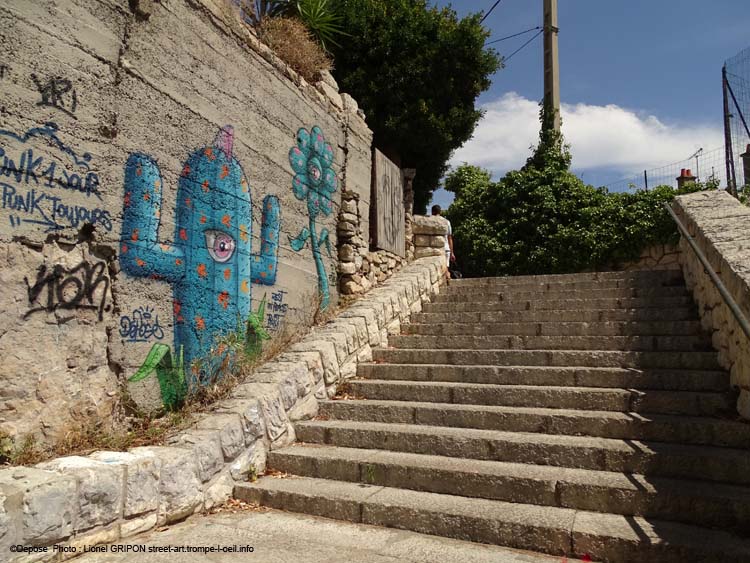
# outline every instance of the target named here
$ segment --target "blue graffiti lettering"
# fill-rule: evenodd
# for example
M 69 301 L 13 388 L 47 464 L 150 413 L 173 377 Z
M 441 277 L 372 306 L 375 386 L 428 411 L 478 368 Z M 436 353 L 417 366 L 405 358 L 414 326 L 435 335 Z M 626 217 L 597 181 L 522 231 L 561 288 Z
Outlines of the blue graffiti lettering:
M 10 184 L 0 182 L 2 189 L 2 208 L 14 212 L 10 216 L 11 226 L 16 227 L 24 223 L 39 225 L 45 228 L 45 232 L 57 231 L 68 227 L 77 228 L 84 223 L 101 226 L 107 231 L 112 231 L 112 220 L 109 212 L 100 208 L 90 209 L 84 206 L 63 204 L 61 198 L 47 194 L 34 188 L 20 192 Z
M 119 333 L 127 342 L 146 342 L 153 338 L 160 340 L 164 338 L 164 332 L 159 322 L 158 315 L 154 314 L 152 309 L 148 307 L 140 307 L 133 311 L 131 316 L 123 315 L 120 320 L 120 328 Z

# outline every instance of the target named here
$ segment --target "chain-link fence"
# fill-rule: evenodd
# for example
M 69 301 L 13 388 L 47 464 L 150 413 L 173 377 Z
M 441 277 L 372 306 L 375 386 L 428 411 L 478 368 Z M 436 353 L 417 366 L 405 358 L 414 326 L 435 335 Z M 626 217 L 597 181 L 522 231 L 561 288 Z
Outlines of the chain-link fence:
M 619 180 L 605 186 L 611 191 L 625 191 L 629 189 L 649 189 L 662 185 L 678 186 L 678 177 L 692 178 L 692 181 L 712 184 L 721 187 L 726 187 L 725 151 L 723 147 L 708 150 L 700 149 L 686 159 L 656 168 L 642 171 L 643 173 Z
M 750 185 L 750 47 L 725 62 L 723 69 L 724 120 L 726 174 L 728 178 L 727 188 L 734 193 L 746 186 Z

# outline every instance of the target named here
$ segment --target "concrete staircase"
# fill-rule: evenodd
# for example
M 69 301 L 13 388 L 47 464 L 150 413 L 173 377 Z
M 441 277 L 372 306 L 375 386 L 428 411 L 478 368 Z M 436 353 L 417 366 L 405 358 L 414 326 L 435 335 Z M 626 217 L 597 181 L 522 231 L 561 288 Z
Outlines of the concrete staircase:
M 457 280 L 389 343 L 393 347 L 373 350 L 374 363 L 362 365 L 348 392 L 354 399 L 323 402 L 318 419 L 296 425 L 302 443 L 270 453 L 269 467 L 293 475 L 287 478 L 269 477 L 234 489 L 239 498 L 281 509 L 559 555 L 615 562 L 749 562 L 750 554 L 750 425 L 736 420 L 728 374 L 720 369 L 709 338 L 701 332 L 697 313 L 679 272 L 606 273 Z

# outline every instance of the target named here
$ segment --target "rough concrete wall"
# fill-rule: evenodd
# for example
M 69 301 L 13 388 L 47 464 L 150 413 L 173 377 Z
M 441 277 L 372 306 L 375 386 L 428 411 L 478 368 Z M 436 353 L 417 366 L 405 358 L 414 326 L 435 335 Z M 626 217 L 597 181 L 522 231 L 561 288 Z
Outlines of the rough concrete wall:
M 724 191 L 707 191 L 676 197 L 673 208 L 703 253 L 746 317 L 750 319 L 750 238 L 746 229 L 750 223 L 750 209 Z M 737 405 L 739 413 L 746 418 L 750 418 L 750 343 L 689 244 L 683 237 L 680 243 L 680 259 L 688 288 L 692 291 L 699 308 L 703 328 L 712 332 L 713 345 L 717 349 L 720 364 L 731 372 L 731 383 L 740 393 Z
M 175 357 L 180 346 L 189 361 L 216 347 L 216 338 L 256 311 L 263 297 L 268 302 L 262 323 L 272 335 L 288 327 L 308 323 L 323 293 L 323 306 L 336 304 L 336 227 L 342 182 L 369 187 L 371 135 L 350 97 L 340 97 L 330 85 L 316 89 L 291 72 L 234 19 L 222 0 L 176 0 L 119 2 L 112 0 L 9 1 L 0 5 L 0 45 L 4 54 L 0 64 L 0 278 L 0 308 L 7 313 L 0 334 L 0 430 L 16 435 L 32 432 L 45 439 L 57 437 L 71 425 L 90 416 L 109 421 L 117 410 L 123 380 L 136 372 L 156 343 L 170 346 Z M 153 375 L 128 389 L 142 406 L 159 405 L 164 392 Z M 307 173 L 312 162 L 317 169 L 314 180 Z M 196 377 L 213 368 L 204 363 Z M 315 180 L 317 191 L 307 189 Z

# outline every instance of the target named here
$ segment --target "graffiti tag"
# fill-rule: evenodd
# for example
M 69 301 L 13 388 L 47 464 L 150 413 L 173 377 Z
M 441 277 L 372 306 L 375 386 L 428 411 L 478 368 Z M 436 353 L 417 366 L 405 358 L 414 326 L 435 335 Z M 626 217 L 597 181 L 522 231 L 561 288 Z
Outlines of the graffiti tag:
M 70 80 L 60 77 L 50 78 L 47 82 L 42 83 L 35 74 L 30 74 L 42 99 L 35 105 L 53 107 L 60 110 L 73 117 L 78 105 L 77 96 L 76 92 Z
M 110 282 L 106 272 L 106 263 L 100 262 L 92 265 L 85 261 L 70 269 L 60 265 L 56 265 L 49 271 L 46 265 L 40 266 L 37 272 L 36 280 L 32 286 L 27 278 L 23 278 L 27 286 L 29 304 L 33 307 L 24 315 L 25 319 L 32 314 L 39 311 L 51 312 L 57 309 L 85 309 L 98 311 L 98 318 L 102 321 L 106 297 Z M 96 292 L 101 287 L 101 294 L 96 303 Z
M 282 322 L 288 311 L 288 304 L 284 303 L 284 297 L 288 292 L 284 290 L 280 290 L 276 292 L 273 292 L 271 301 L 267 306 L 266 322 L 268 330 L 276 331 L 280 329 Z
M 14 152 L 7 146 L 0 146 L 0 187 L 2 191 L 1 208 L 11 211 L 9 218 L 12 227 L 28 224 L 40 225 L 47 233 L 70 227 L 76 228 L 83 223 L 98 225 L 110 232 L 113 227 L 110 212 L 95 206 L 66 204 L 63 199 L 67 191 L 83 194 L 88 198 L 94 196 L 101 201 L 99 176 L 89 169 L 90 155 L 86 152 L 81 158 L 71 149 L 63 144 L 57 135 L 57 124 L 48 123 L 41 127 L 33 128 L 22 135 L 0 129 L 0 142 L 4 142 L 3 137 L 24 145 L 38 139 L 60 152 L 58 157 L 31 147 L 22 147 Z
M 120 328 L 119 333 L 126 341 L 133 342 L 146 342 L 153 338 L 160 340 L 164 338 L 164 332 L 159 322 L 159 318 L 150 307 L 140 307 L 133 311 L 131 316 L 123 315 L 120 320 Z

